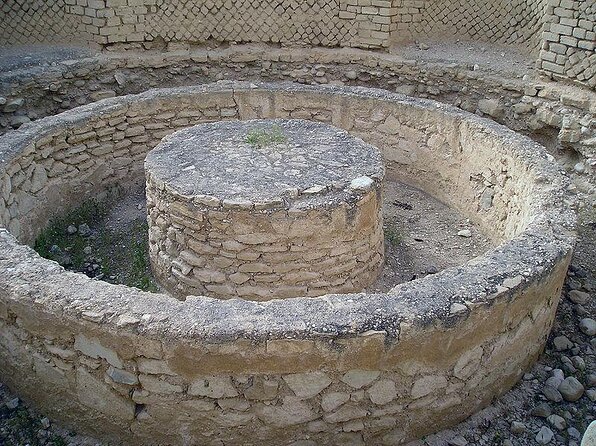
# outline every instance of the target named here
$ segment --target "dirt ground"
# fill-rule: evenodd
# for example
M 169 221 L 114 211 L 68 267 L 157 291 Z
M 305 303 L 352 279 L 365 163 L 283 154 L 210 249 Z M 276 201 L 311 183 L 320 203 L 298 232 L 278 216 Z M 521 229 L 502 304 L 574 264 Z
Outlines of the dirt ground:
M 367 291 L 386 292 L 397 284 L 420 278 L 447 268 L 463 264 L 467 261 L 484 253 L 492 247 L 490 240 L 472 223 L 461 214 L 422 191 L 405 184 L 396 182 L 385 183 L 383 211 L 385 238 L 385 264 L 379 278 Z M 463 237 L 457 234 L 463 230 L 470 230 L 471 237 Z

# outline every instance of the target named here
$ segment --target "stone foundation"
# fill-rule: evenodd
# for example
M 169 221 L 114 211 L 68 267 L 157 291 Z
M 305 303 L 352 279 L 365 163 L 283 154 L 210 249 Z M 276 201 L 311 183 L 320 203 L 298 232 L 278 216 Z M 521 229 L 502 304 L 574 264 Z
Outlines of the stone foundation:
M 254 120 L 246 122 L 224 122 L 196 126 L 169 136 L 148 154 L 145 163 L 151 261 L 156 278 L 173 296 L 206 295 L 223 298 L 238 297 L 253 300 L 354 292 L 362 290 L 376 279 L 384 257 L 381 201 L 381 187 L 384 171 L 380 152 L 362 141 L 328 125 L 300 120 Z
M 574 241 L 574 216 L 565 178 L 539 145 L 497 124 L 446 105 L 370 89 L 342 87 L 311 87 L 289 84 L 221 83 L 199 87 L 157 90 L 137 95 L 109 99 L 38 121 L 0 138 L 0 223 L 9 229 L 0 232 L 0 377 L 25 400 L 80 431 L 127 444 L 293 444 L 401 444 L 462 420 L 511 387 L 540 353 L 550 331 Z M 41 228 L 57 211 L 143 176 L 142 159 L 164 136 L 189 125 L 216 120 L 289 117 L 328 122 L 382 149 L 389 177 L 417 185 L 477 221 L 501 245 L 466 264 L 398 286 L 383 294 L 344 294 L 253 302 L 241 299 L 220 300 L 194 295 L 181 302 L 166 296 L 99 282 L 65 270 L 20 243 L 32 243 Z

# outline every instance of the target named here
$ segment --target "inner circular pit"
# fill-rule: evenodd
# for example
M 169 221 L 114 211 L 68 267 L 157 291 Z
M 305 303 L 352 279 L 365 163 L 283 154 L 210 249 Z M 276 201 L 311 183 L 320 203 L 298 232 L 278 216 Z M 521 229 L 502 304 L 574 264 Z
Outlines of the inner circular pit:
M 382 188 L 384 173 L 382 154 L 374 147 L 338 128 L 310 121 L 277 119 L 273 120 L 227 121 L 199 125 L 179 131 L 167 137 L 147 155 L 145 163 L 150 258 L 155 277 L 165 290 L 179 299 L 191 295 L 262 300 L 360 291 L 376 279 L 383 261 Z

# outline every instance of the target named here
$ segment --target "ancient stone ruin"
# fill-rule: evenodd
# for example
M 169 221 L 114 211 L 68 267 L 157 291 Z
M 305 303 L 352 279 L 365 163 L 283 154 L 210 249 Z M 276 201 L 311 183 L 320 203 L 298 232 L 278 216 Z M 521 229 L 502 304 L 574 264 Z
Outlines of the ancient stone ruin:
M 541 356 L 550 335 L 577 237 L 576 211 L 595 197 L 591 173 L 596 154 L 596 8 L 590 1 L 439 2 L 431 0 L 197 2 L 193 0 L 9 0 L 0 5 L 0 380 L 26 402 L 66 427 L 113 444 L 292 445 L 402 445 L 455 425 L 511 389 Z M 105 233 L 86 224 L 54 227 L 59 217 L 89 202 L 120 204 L 140 190 L 141 199 L 129 208 L 142 212 L 148 226 L 140 231 L 147 248 L 140 249 L 134 263 L 147 257 L 155 289 L 118 280 L 118 271 L 104 272 L 90 245 Z M 392 209 L 411 210 L 420 204 L 398 200 L 395 190 L 411 187 L 456 213 L 461 223 L 447 240 L 434 225 L 426 233 L 412 232 L 418 215 L 402 219 Z M 485 247 L 462 261 L 448 258 L 439 267 L 415 264 L 407 280 L 394 278 L 403 268 L 406 248 L 410 257 Z M 31 64 L 12 55 L 29 49 L 18 45 L 78 42 L 82 49 L 68 49 L 66 55 L 33 53 Z M 451 37 L 454 62 L 427 56 Z M 145 245 L 112 243 L 112 255 Z M 79 247 L 86 271 L 74 269 Z
M 224 122 L 200 125 L 174 133 L 148 153 L 145 163 L 146 172 L 151 259 L 154 273 L 164 288 L 179 296 L 208 294 L 223 298 L 237 297 L 256 300 L 360 291 L 376 279 L 384 255 L 381 207 L 381 183 L 385 174 L 379 150 L 344 132 L 327 125 L 299 120 L 252 120 L 245 122 Z

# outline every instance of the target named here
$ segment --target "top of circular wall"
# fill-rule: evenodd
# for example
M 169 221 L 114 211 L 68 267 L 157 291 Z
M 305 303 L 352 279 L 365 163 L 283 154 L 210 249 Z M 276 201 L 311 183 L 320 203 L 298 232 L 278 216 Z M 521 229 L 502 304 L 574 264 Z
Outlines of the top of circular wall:
M 317 199 L 326 203 L 349 200 L 350 194 L 362 188 L 360 178 L 367 177 L 371 186 L 373 181 L 380 182 L 384 175 L 382 156 L 377 149 L 352 136 L 345 131 L 322 123 L 302 120 L 275 119 L 271 120 L 225 121 L 203 124 L 176 132 L 164 138 L 158 146 L 149 152 L 145 161 L 145 170 L 153 179 L 179 195 L 203 197 L 202 202 L 216 208 L 222 203 L 256 203 L 262 206 L 283 206 L 285 202 L 310 201 Z

